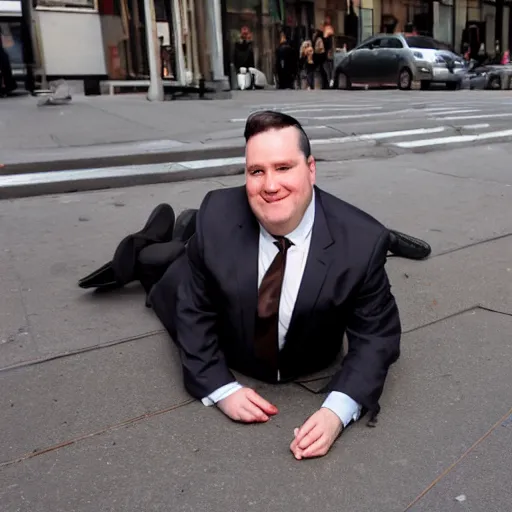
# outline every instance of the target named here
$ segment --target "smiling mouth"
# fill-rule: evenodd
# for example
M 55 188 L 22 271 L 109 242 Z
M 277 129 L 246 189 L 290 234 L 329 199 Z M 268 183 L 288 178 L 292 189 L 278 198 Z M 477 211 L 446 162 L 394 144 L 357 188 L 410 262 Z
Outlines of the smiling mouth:
M 266 203 L 271 204 L 277 203 L 282 201 L 282 200 L 286 199 L 287 196 L 279 198 L 273 198 L 264 199 Z

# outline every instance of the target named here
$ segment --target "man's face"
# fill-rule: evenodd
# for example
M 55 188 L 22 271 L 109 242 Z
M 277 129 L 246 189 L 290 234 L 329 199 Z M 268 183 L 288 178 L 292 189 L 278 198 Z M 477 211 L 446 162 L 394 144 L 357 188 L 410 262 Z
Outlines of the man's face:
M 271 130 L 259 134 L 251 138 L 246 145 L 246 189 L 250 205 L 259 222 L 272 234 L 284 236 L 288 234 L 298 226 L 311 199 L 316 176 L 316 165 L 312 156 L 307 160 L 299 145 L 299 131 L 294 127 L 289 127 L 278 130 Z

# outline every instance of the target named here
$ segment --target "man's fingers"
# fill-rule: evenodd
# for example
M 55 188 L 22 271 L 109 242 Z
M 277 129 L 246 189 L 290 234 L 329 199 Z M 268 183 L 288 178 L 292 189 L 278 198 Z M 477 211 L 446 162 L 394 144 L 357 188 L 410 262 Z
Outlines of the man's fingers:
M 251 392 L 247 393 L 247 398 L 255 405 L 265 413 L 271 415 L 277 414 L 278 410 L 276 407 L 262 397 L 257 393 L 251 389 Z
M 314 443 L 320 438 L 321 438 L 323 433 L 321 428 L 316 424 L 315 427 L 311 430 L 304 436 L 302 438 L 298 443 L 299 448 L 303 450 L 307 449 L 310 446 Z
M 302 457 L 307 458 L 323 456 L 327 453 L 329 447 L 328 445 L 327 438 L 324 433 L 318 439 L 302 452 Z
M 269 420 L 268 416 L 258 407 L 252 403 L 248 400 L 241 406 L 242 410 L 248 414 L 251 419 L 250 421 L 257 421 L 264 422 Z
M 302 451 L 298 446 L 296 440 L 297 439 L 294 439 L 291 444 L 290 447 L 290 449 L 296 459 L 299 460 L 302 458 Z
M 296 441 L 300 444 L 303 438 L 315 427 L 317 423 L 315 418 L 314 417 L 310 417 L 299 430 L 296 436 Z

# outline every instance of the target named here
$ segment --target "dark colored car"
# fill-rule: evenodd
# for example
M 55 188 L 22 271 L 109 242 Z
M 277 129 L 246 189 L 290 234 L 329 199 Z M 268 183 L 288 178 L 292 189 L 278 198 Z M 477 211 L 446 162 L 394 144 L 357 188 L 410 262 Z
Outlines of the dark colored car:
M 428 89 L 432 83 L 444 83 L 450 90 L 459 88 L 466 69 L 463 59 L 450 50 L 449 46 L 426 36 L 412 36 L 401 34 L 379 34 L 368 39 L 347 53 L 345 57 L 337 64 L 334 74 L 334 87 L 348 89 L 355 83 L 377 86 L 392 85 L 404 90 L 410 89 L 414 81 L 420 81 L 422 89 Z

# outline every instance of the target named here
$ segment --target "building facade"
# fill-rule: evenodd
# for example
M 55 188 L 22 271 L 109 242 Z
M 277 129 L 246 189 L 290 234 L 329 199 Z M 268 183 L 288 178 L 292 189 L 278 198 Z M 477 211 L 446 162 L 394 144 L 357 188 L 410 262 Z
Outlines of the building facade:
M 275 65 L 275 51 L 279 42 L 279 34 L 283 31 L 287 34 L 291 43 L 296 49 L 328 20 L 333 27 L 337 46 L 347 45 L 348 50 L 372 35 L 382 32 L 405 32 L 413 30 L 420 34 L 430 36 L 450 47 L 458 53 L 464 52 L 465 44 L 471 47 L 471 55 L 484 51 L 491 58 L 512 47 L 512 37 L 510 11 L 511 0 L 222 0 L 223 12 L 223 38 L 225 57 L 224 70 L 234 84 L 235 54 L 238 40 L 249 37 L 254 55 L 255 67 L 264 72 L 269 83 L 272 83 Z
M 380 32 L 396 32 L 414 30 L 421 34 L 430 35 L 461 53 L 470 46 L 471 55 L 483 51 L 491 57 L 511 48 L 512 36 L 510 12 L 511 0 L 154 0 L 154 9 L 159 41 L 159 63 L 162 78 L 169 83 L 194 86 L 202 79 L 213 82 L 229 82 L 235 87 L 237 53 L 241 48 L 250 49 L 253 65 L 265 74 L 268 84 L 274 84 L 275 55 L 281 33 L 285 32 L 296 49 L 327 21 L 333 28 L 336 46 L 351 48 L 368 37 Z M 17 68 L 24 53 L 20 42 L 21 4 L 29 2 L 31 21 L 30 31 L 34 49 L 35 66 L 47 80 L 62 78 L 95 82 L 108 80 L 147 81 L 149 77 L 144 0 L 0 0 L 0 19 L 3 42 Z
M 149 69 L 144 0 L 20 0 L 24 2 L 34 1 L 31 5 L 31 37 L 34 49 L 34 65 L 43 83 L 62 78 L 72 81 L 83 81 L 86 89 L 98 90 L 99 82 L 112 81 L 133 82 L 134 87 L 149 81 Z M 201 80 L 223 80 L 223 65 L 221 13 L 220 0 L 155 0 L 151 2 L 158 37 L 158 64 L 165 84 L 197 86 Z M 11 53 L 18 55 L 19 51 L 16 47 Z M 1 36 L 9 43 L 12 38 Z M 4 19 L 0 10 L 0 20 Z M 16 26 L 11 22 L 10 27 Z

